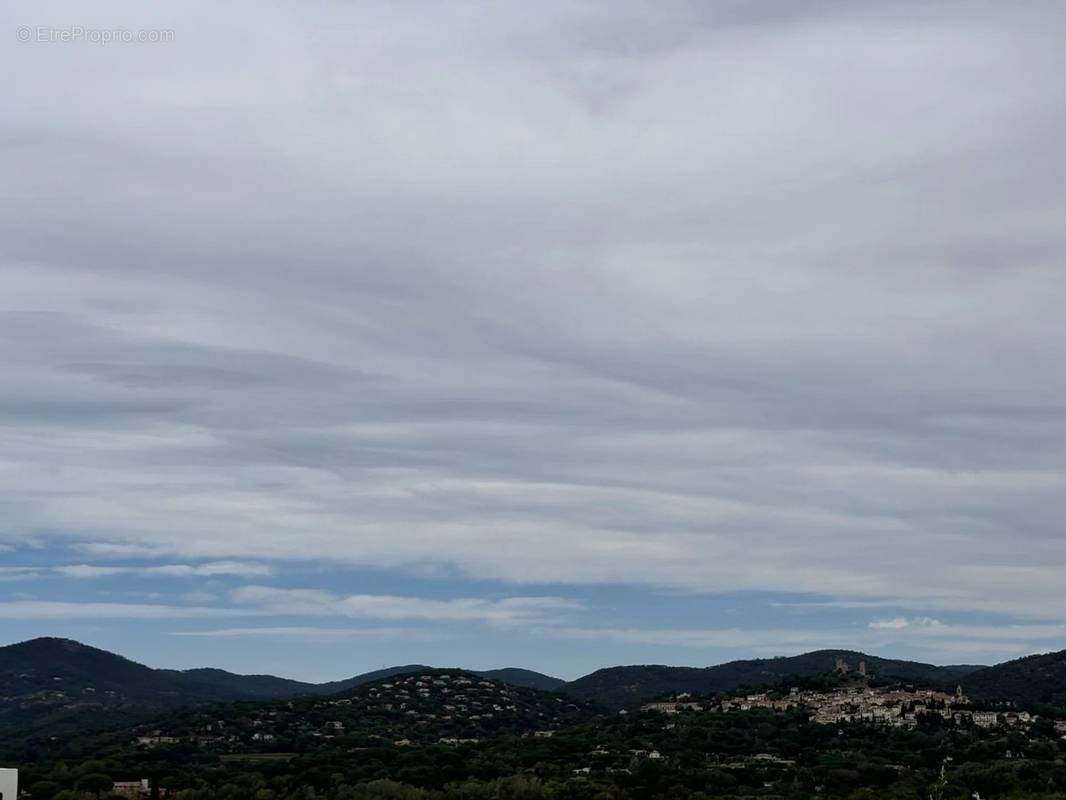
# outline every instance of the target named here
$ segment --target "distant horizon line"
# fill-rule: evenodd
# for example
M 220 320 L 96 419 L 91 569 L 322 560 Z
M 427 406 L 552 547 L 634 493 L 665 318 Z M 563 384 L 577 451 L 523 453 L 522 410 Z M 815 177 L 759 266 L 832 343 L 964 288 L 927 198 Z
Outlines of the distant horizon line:
M 843 653 L 881 660 L 920 664 L 941 668 L 966 667 L 982 669 L 1013 661 L 1017 658 L 995 663 L 940 663 L 880 655 L 855 649 L 841 648 L 819 648 L 801 651 L 790 655 L 740 657 L 705 665 L 653 663 L 621 663 L 598 667 L 574 678 L 568 678 L 513 664 L 496 667 L 472 667 L 456 665 L 445 666 L 415 662 L 387 664 L 327 680 L 310 680 L 263 672 L 236 672 L 208 664 L 189 667 L 155 666 L 125 654 L 69 637 L 42 635 L 0 645 L 0 650 L 43 640 L 68 642 L 123 658 L 151 669 L 182 672 L 205 669 L 216 669 L 233 675 L 270 677 L 315 686 L 343 682 L 377 672 L 409 667 L 431 669 L 452 669 L 474 673 L 499 671 L 510 669 L 522 670 L 566 683 L 570 683 L 604 670 L 637 667 L 660 667 L 670 669 L 710 669 L 738 662 L 753 661 L 769 661 L 792 658 L 820 653 Z

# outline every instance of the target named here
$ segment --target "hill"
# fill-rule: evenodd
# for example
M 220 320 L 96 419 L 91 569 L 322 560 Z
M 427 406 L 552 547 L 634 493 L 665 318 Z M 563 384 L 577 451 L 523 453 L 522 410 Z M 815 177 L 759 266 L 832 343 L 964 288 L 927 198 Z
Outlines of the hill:
M 70 640 L 42 638 L 0 648 L 0 729 L 37 724 L 114 709 L 149 711 L 186 705 L 247 700 L 276 700 L 343 692 L 384 679 L 433 669 L 416 663 L 363 673 L 341 681 L 313 684 L 266 675 L 240 675 L 217 669 L 166 670 L 154 669 L 114 654 Z M 880 677 L 951 688 L 965 676 L 967 689 L 987 697 L 1010 696 L 1013 691 L 1021 701 L 1054 702 L 1066 684 L 1064 659 L 1051 654 L 1038 661 L 1021 660 L 997 667 L 943 666 L 881 658 L 847 650 L 822 650 L 791 657 L 743 660 L 703 668 L 654 665 L 624 666 L 602 669 L 571 682 L 516 667 L 469 673 L 519 687 L 562 692 L 573 698 L 618 707 L 668 693 L 732 691 L 742 687 L 775 685 L 794 676 L 808 676 L 831 672 L 840 657 L 854 668 L 864 660 L 869 672 Z
M 239 675 L 216 669 L 198 669 L 183 671 L 154 669 L 109 652 L 66 639 L 40 638 L 0 648 L 0 731 L 7 729 L 29 732 L 43 726 L 83 725 L 114 716 L 142 713 L 186 705 L 247 699 L 291 697 L 315 692 L 315 685 L 262 675 Z
M 966 677 L 966 690 L 972 697 L 987 701 L 1011 701 L 1023 706 L 1037 703 L 1066 708 L 1066 650 L 1024 657 L 977 671 Z
M 267 675 L 241 675 L 214 668 L 196 668 L 182 671 L 164 670 L 154 670 L 161 675 L 173 677 L 182 688 L 183 693 L 206 697 L 221 695 L 225 699 L 256 698 L 289 698 L 319 691 L 319 685 Z
M 562 691 L 576 698 L 614 706 L 622 706 L 669 693 L 704 693 L 732 691 L 745 686 L 774 686 L 793 676 L 808 676 L 833 672 L 837 658 L 843 658 L 854 670 L 860 661 L 865 661 L 868 672 L 876 676 L 939 686 L 950 686 L 981 667 L 960 665 L 942 667 L 924 663 L 880 658 L 855 651 L 835 650 L 822 650 L 791 657 L 731 661 L 720 665 L 702 668 L 655 665 L 623 666 L 602 669 L 564 685 Z
M 544 691 L 558 691 L 567 683 L 561 679 L 530 670 L 513 667 L 475 672 L 480 676 L 515 686 L 537 689 Z
M 314 684 L 266 675 L 241 675 L 210 668 L 184 670 L 154 669 L 115 654 L 71 640 L 54 638 L 40 638 L 0 648 L 0 728 L 30 730 L 41 725 L 54 725 L 107 712 L 149 712 L 167 708 L 218 702 L 287 699 L 305 696 L 333 694 L 390 677 L 431 669 L 422 665 L 406 665 L 364 673 L 342 681 Z M 561 680 L 516 667 L 476 673 L 521 687 L 553 689 L 563 684 Z
M 427 665 L 414 664 L 379 669 L 356 675 L 350 678 L 316 685 L 317 692 L 324 694 L 332 694 L 342 692 L 375 681 L 399 675 L 430 669 Z
M 425 670 L 388 677 L 334 696 L 282 701 L 251 701 L 162 712 L 153 719 L 105 730 L 0 740 L 0 760 L 23 768 L 30 800 L 92 800 L 95 790 L 123 781 L 102 799 L 165 797 L 198 800 L 634 800 L 653 798 L 747 800 L 967 797 L 1063 798 L 1066 781 L 1059 736 L 1051 720 L 1002 722 L 997 728 L 975 725 L 964 715 L 925 713 L 927 695 L 905 691 L 895 714 L 844 723 L 812 724 L 807 713 L 793 710 L 690 708 L 674 713 L 609 713 L 548 693 L 511 686 L 460 670 Z M 882 698 L 859 701 L 885 713 Z
M 461 670 L 424 669 L 398 673 L 331 696 L 243 702 L 162 711 L 152 718 L 112 725 L 108 730 L 39 731 L 35 736 L 0 738 L 0 760 L 23 767 L 33 788 L 28 800 L 91 799 L 90 787 L 143 779 L 185 800 L 501 800 L 501 798 L 854 798 L 968 797 L 984 788 L 991 797 L 1061 798 L 1066 787 L 1058 734 L 1049 718 L 1031 724 L 1002 719 L 999 728 L 924 712 L 929 695 L 916 692 L 887 691 L 910 696 L 895 707 L 901 713 L 863 721 L 812 724 L 806 711 L 699 707 L 674 713 L 613 713 L 548 692 L 512 686 Z M 1002 756 L 1009 748 L 1024 748 L 1025 757 Z M 901 661 L 896 668 L 922 670 Z
M 0 753 L 36 753 L 46 740 L 49 751 L 76 758 L 111 756 L 141 760 L 149 749 L 159 758 L 193 749 L 209 758 L 238 758 L 336 750 L 347 753 L 374 748 L 408 748 L 469 745 L 503 736 L 526 736 L 539 732 L 550 734 L 596 716 L 595 707 L 557 694 L 489 679 L 478 673 L 451 669 L 423 669 L 381 678 L 337 694 L 306 696 L 298 699 L 209 704 L 156 712 L 152 716 L 110 717 L 106 726 L 38 729 L 27 736 L 23 731 L 6 741 L 0 734 Z
M 520 734 L 538 730 L 553 730 L 582 718 L 591 709 L 587 704 L 552 693 L 491 680 L 476 672 L 451 669 L 425 669 L 384 677 L 335 695 L 306 697 L 286 702 L 275 701 L 212 706 L 158 719 L 146 727 L 180 739 L 191 737 L 220 751 L 259 749 L 267 752 L 305 749 L 328 738 L 342 739 L 349 746 L 373 746 L 374 741 L 404 739 L 414 744 L 435 744 L 441 739 L 478 739 L 504 734 Z M 223 729 L 226 736 L 204 741 L 205 734 Z
M 555 691 L 565 684 L 564 680 L 530 670 L 510 667 L 490 670 L 462 670 L 465 672 L 512 685 L 549 691 Z M 437 668 L 425 665 L 415 664 L 387 668 L 360 674 L 348 679 L 315 685 L 313 692 L 323 694 L 332 694 L 390 677 Z
M 314 691 L 316 685 L 262 675 L 239 675 L 216 669 L 196 669 L 184 671 L 154 669 L 112 653 L 67 639 L 41 638 L 0 648 L 0 713 L 5 706 L 66 705 L 74 704 L 96 706 L 139 705 L 157 707 L 193 702 L 219 701 L 266 697 L 287 697 Z

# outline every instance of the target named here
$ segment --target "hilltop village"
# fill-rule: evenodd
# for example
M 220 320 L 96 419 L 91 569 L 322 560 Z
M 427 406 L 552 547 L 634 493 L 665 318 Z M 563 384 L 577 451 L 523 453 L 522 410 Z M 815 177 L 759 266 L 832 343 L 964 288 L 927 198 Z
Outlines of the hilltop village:
M 973 709 L 971 701 L 959 685 L 954 693 L 903 686 L 879 687 L 870 686 L 865 662 L 860 661 L 854 672 L 844 659 L 838 659 L 834 673 L 842 685 L 827 690 L 805 690 L 794 687 L 784 691 L 764 691 L 726 698 L 718 702 L 702 703 L 685 694 L 675 696 L 672 700 L 648 703 L 642 706 L 643 711 L 676 714 L 686 710 L 732 712 L 766 709 L 779 712 L 806 711 L 811 722 L 829 725 L 847 722 L 877 724 L 900 728 L 916 729 L 922 716 L 935 715 L 954 725 L 972 724 L 986 729 L 1002 725 L 1013 727 L 1027 725 L 1036 718 L 1028 712 L 1012 710 L 1003 712 Z M 1056 728 L 1066 734 L 1066 723 L 1056 723 Z

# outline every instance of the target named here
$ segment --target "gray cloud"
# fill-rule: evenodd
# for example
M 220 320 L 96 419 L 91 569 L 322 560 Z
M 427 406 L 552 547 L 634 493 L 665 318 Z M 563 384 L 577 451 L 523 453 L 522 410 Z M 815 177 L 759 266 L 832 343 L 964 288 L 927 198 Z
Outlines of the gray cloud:
M 57 3 L 9 24 L 174 28 L 171 45 L 19 44 L 0 53 L 5 74 L 33 75 L 0 98 L 5 125 L 0 196 L 0 426 L 0 539 L 57 536 L 100 552 L 208 559 L 299 559 L 382 566 L 438 565 L 468 576 L 515 582 L 622 582 L 701 591 L 772 590 L 1049 618 L 1066 616 L 1061 528 L 1066 458 L 1064 163 L 1063 13 L 1056 4 L 719 3 L 548 5 L 534 21 L 516 5 L 473 17 L 463 6 L 323 5 L 300 17 L 275 3 L 166 11 L 117 1 L 98 11 Z
M 17 600 L 9 602 L 0 602 L 0 619 L 15 620 L 115 619 L 170 619 L 230 616 L 248 616 L 253 614 L 246 610 L 191 606 L 179 606 L 159 604 L 128 604 L 124 603 Z
M 124 575 L 133 575 L 145 577 L 195 577 L 238 576 L 266 576 L 272 574 L 273 570 L 269 565 L 243 562 L 211 562 L 197 565 L 173 564 L 142 566 L 108 566 L 81 564 L 51 567 L 52 571 L 67 577 L 88 579 Z
M 431 640 L 440 636 L 439 632 L 426 631 L 407 627 L 403 628 L 328 628 L 309 626 L 284 626 L 278 627 L 225 628 L 196 631 L 175 631 L 170 634 L 177 636 L 215 638 L 262 638 L 295 640 L 318 643 L 357 638 L 386 638 Z

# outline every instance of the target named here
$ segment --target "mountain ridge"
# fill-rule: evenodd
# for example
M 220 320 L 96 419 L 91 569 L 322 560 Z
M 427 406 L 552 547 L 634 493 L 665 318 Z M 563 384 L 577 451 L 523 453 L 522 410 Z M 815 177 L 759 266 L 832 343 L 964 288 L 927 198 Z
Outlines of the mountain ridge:
M 974 697 L 991 702 L 1011 702 L 1023 704 L 1044 704 L 1066 709 L 1066 649 L 1031 655 L 998 664 L 975 673 L 967 678 L 968 692 Z
M 339 681 L 311 683 L 268 675 L 242 675 L 215 668 L 156 669 L 107 651 L 67 639 L 43 637 L 0 647 L 0 728 L 108 709 L 146 710 L 241 700 L 279 700 L 335 694 L 390 677 L 439 668 L 415 663 L 361 673 Z M 792 678 L 831 672 L 841 658 L 854 670 L 862 660 L 870 674 L 880 678 L 951 688 L 962 682 L 971 696 L 990 701 L 1014 700 L 1066 705 L 1066 651 L 1030 656 L 990 667 L 975 665 L 939 665 L 880 657 L 853 650 L 819 650 L 792 656 L 737 660 L 704 667 L 655 665 L 624 665 L 602 668 L 570 682 L 517 667 L 483 670 L 461 670 L 515 686 L 540 689 L 608 707 L 621 708 L 674 692 L 710 693 L 734 691 L 740 688 L 777 685 Z
M 96 709 L 137 707 L 164 708 L 182 705 L 245 700 L 268 700 L 338 693 L 382 678 L 431 668 L 417 663 L 357 674 L 347 679 L 316 684 L 268 675 L 244 675 L 210 667 L 181 670 L 153 668 L 120 655 L 73 640 L 53 637 L 40 637 L 0 647 L 0 725 L 13 718 L 21 720 L 66 709 L 82 711 Z M 514 667 L 494 670 L 466 670 L 518 686 L 533 688 L 556 688 L 564 683 L 561 679 Z
M 734 691 L 745 686 L 751 687 L 773 685 L 795 676 L 805 676 L 833 672 L 838 658 L 848 663 L 853 671 L 863 661 L 871 674 L 899 680 L 923 682 L 947 686 L 986 667 L 971 665 L 954 665 L 940 666 L 918 662 L 884 658 L 850 650 L 819 650 L 797 655 L 760 659 L 736 660 L 706 667 L 675 667 L 663 665 L 634 665 L 610 667 L 598 670 L 567 684 L 563 691 L 581 699 L 593 700 L 619 706 L 671 692 L 701 693 Z

